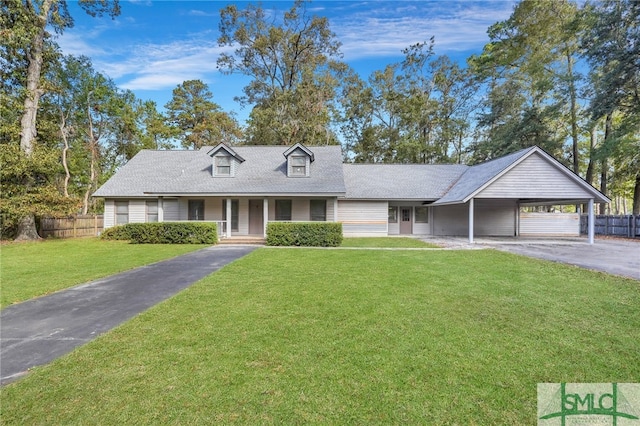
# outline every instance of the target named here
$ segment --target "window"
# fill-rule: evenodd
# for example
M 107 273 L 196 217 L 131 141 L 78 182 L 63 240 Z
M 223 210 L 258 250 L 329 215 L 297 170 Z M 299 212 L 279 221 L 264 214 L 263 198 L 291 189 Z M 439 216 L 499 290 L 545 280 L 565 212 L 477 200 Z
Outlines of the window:
M 326 221 L 326 200 L 310 200 L 310 221 Z
M 150 201 L 152 200 L 148 200 L 147 202 L 146 200 L 146 214 L 147 216 L 146 221 L 149 222 L 158 222 L 158 203 L 156 200 Z
M 129 222 L 128 213 L 129 201 L 115 201 L 115 213 L 116 225 L 125 224 Z
M 398 211 L 396 206 L 390 206 L 388 210 L 388 222 L 391 223 L 397 223 L 398 221 Z
M 291 214 L 292 208 L 292 200 L 275 200 L 275 215 L 276 215 L 275 219 L 278 221 L 290 221 L 292 216 Z
M 188 200 L 188 220 L 204 220 L 204 200 Z
M 215 176 L 231 176 L 231 160 L 229 156 L 215 156 Z
M 231 200 L 231 231 L 239 231 L 239 200 Z M 227 221 L 227 200 L 223 198 L 222 203 L 222 220 Z
M 415 207 L 415 222 L 418 223 L 428 223 L 429 221 L 429 208 L 427 207 Z
M 290 157 L 291 165 L 291 176 L 306 176 L 306 156 L 293 155 Z

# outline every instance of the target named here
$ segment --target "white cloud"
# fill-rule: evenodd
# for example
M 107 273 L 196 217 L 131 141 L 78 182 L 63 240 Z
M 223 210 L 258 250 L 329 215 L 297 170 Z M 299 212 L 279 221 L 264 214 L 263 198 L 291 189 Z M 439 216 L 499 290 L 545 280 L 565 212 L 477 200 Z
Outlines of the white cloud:
M 435 36 L 435 49 L 437 54 L 480 48 L 488 41 L 486 31 L 489 26 L 498 21 L 508 18 L 512 11 L 513 2 L 509 1 L 502 2 L 466 3 L 449 3 L 445 9 L 444 4 L 436 2 L 395 3 L 395 7 L 375 8 L 331 19 L 332 29 L 342 43 L 342 48 L 346 61 L 371 57 L 400 56 L 401 50 L 413 44 L 429 40 L 431 36 Z

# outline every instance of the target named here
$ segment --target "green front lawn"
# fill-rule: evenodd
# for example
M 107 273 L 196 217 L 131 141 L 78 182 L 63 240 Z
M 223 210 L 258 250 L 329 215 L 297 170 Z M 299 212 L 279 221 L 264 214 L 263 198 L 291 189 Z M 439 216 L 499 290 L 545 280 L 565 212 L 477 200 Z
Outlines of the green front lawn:
M 636 281 L 490 250 L 464 251 L 402 251 L 287 249 L 259 249 L 87 345 L 1 390 L 3 424 L 444 424 L 536 424 L 536 383 L 547 382 L 637 382 L 640 378 L 640 287 Z
M 120 241 L 105 241 L 95 238 L 80 239 L 48 240 L 38 242 L 4 244 L 0 249 L 0 277 L 1 281 L 0 302 L 1 307 L 103 277 L 157 261 L 169 258 L 205 247 L 204 245 L 135 245 Z

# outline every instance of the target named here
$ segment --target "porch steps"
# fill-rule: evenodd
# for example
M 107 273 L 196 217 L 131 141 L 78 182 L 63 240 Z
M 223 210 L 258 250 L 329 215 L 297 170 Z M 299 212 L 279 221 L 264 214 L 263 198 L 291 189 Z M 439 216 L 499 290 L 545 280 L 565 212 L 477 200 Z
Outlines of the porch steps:
M 219 245 L 265 245 L 265 239 L 260 237 L 244 237 L 240 236 L 236 237 L 235 236 L 230 238 L 220 238 L 218 242 Z

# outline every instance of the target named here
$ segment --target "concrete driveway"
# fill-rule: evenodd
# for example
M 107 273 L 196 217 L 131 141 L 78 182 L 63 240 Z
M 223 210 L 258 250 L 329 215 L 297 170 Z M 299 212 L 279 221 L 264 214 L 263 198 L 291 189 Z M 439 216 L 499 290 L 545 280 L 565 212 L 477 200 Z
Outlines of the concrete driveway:
M 586 238 L 481 238 L 475 238 L 475 244 L 471 245 L 465 238 L 452 238 L 424 239 L 428 241 L 438 243 L 450 248 L 491 248 L 527 256 L 574 265 L 589 269 L 596 270 L 640 280 L 640 240 L 608 239 L 602 239 L 596 238 L 595 244 L 590 245 Z
M 215 246 L 125 272 L 7 307 L 0 312 L 0 384 L 6 384 L 26 374 L 29 368 L 45 364 L 83 344 L 175 294 L 225 265 L 251 252 L 257 246 Z

